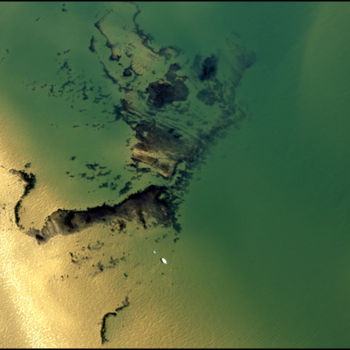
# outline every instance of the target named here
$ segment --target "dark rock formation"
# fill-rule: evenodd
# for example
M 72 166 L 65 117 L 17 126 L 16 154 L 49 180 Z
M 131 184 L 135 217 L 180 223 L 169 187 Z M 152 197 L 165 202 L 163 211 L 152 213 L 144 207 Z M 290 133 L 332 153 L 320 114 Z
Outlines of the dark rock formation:
M 101 343 L 102 345 L 107 342 L 110 340 L 106 337 L 106 333 L 107 329 L 106 326 L 107 320 L 111 317 L 116 317 L 117 315 L 117 313 L 115 312 L 109 312 L 105 314 L 102 319 L 102 323 L 100 333 L 101 339 Z
M 101 337 L 101 341 L 102 345 L 106 342 L 110 341 L 109 340 L 106 336 L 107 328 L 107 320 L 111 317 L 116 317 L 119 312 L 130 305 L 129 299 L 128 296 L 126 296 L 124 301 L 123 301 L 121 306 L 116 308 L 115 311 L 116 312 L 109 312 L 104 315 L 102 319 L 102 323 L 100 333 Z
M 24 229 L 24 228 L 20 223 L 20 219 L 19 212 L 22 205 L 23 200 L 35 186 L 36 181 L 36 177 L 33 173 L 29 173 L 29 174 L 24 171 L 20 170 L 11 169 L 10 172 L 18 176 L 24 181 L 25 185 L 24 193 L 23 194 L 15 206 L 14 210 L 15 216 L 15 220 L 16 224 L 20 229 Z
M 96 44 L 96 40 L 94 36 L 92 34 L 91 40 L 90 38 L 89 50 L 94 53 L 96 52 L 95 46 Z
M 135 126 L 136 137 L 140 142 L 135 145 L 133 149 L 132 158 L 137 162 L 141 162 L 155 168 L 158 173 L 167 178 L 173 175 L 177 165 L 182 161 L 193 157 L 194 149 L 183 140 L 180 134 L 171 128 L 161 128 L 154 125 L 150 125 L 146 123 L 142 123 Z
M 185 101 L 187 98 L 189 92 L 187 87 L 181 80 L 177 80 L 173 84 L 169 84 L 164 82 L 158 81 L 150 83 L 146 91 L 149 93 L 149 102 L 155 106 L 159 108 L 165 106 L 163 105 L 169 104 L 175 101 Z
M 164 105 L 172 103 L 176 101 L 184 101 L 188 98 L 189 90 L 184 83 L 185 77 L 178 77 L 176 72 L 182 68 L 176 63 L 170 65 L 165 77 L 168 82 L 164 81 L 163 79 L 149 84 L 146 90 L 149 94 L 148 102 L 158 108 L 163 107 Z
M 116 218 L 124 223 L 122 229 L 124 229 L 126 222 L 135 220 L 145 228 L 151 224 L 168 226 L 176 222 L 170 196 L 166 187 L 162 187 L 151 185 L 143 191 L 138 192 L 131 195 L 126 199 L 120 203 L 113 206 L 104 204 L 100 206 L 89 208 L 85 210 L 69 210 L 59 209 L 48 216 L 44 225 L 41 230 L 32 228 L 26 233 L 37 239 L 38 243 L 45 242 L 55 235 L 59 234 L 66 235 L 78 232 L 96 223 L 103 223 L 107 224 Z
M 130 67 L 126 68 L 125 68 L 123 72 L 123 76 L 126 77 L 130 77 L 132 75 L 132 71 Z

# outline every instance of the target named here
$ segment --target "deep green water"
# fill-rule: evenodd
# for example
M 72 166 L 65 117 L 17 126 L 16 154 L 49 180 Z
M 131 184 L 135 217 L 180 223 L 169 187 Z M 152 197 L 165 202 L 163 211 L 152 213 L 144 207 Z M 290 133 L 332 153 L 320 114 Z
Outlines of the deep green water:
M 140 3 L 141 12 L 137 21 L 145 31 L 151 33 L 158 45 L 176 45 L 189 55 L 199 52 L 209 52 L 218 42 L 217 38 L 232 32 L 243 45 L 256 52 L 257 62 L 244 76 L 237 95 L 247 112 L 247 118 L 230 131 L 211 148 L 205 162 L 196 172 L 180 209 L 182 229 L 180 241 L 170 248 L 165 241 L 158 246 L 161 253 L 176 249 L 169 261 L 168 281 L 172 281 L 171 291 L 163 291 L 162 278 L 158 280 L 160 287 L 151 286 L 143 291 L 128 312 L 143 314 L 142 305 L 150 300 L 165 311 L 164 322 L 169 322 L 169 333 L 160 335 L 149 324 L 151 337 L 136 343 L 144 346 L 305 347 L 348 347 L 350 343 L 350 221 L 349 111 L 350 107 L 350 48 L 348 41 L 350 5 L 346 3 L 264 3 L 217 2 L 189 3 Z M 28 9 L 12 10 L 9 5 L 1 17 L 0 27 L 11 33 L 1 39 L 4 47 L 10 47 L 17 60 L 9 62 L 9 70 L 2 70 L 1 94 L 0 99 L 6 108 L 21 116 L 18 120 L 9 113 L 2 116 L 2 123 L 16 127 L 21 138 L 19 143 L 13 137 L 10 144 L 20 153 L 31 154 L 33 172 L 40 172 L 39 186 L 57 188 L 61 201 L 74 207 L 114 200 L 113 193 L 97 190 L 96 185 L 63 177 L 66 170 L 79 172 L 87 161 L 96 160 L 122 175 L 121 187 L 130 174 L 122 168 L 123 160 L 129 156 L 125 143 L 130 134 L 128 129 L 112 123 L 108 113 L 99 119 L 100 108 L 92 106 L 84 117 L 47 96 L 47 92 L 29 94 L 17 86 L 23 81 L 54 79 L 51 53 L 64 50 L 80 40 L 89 41 L 93 28 L 87 25 L 86 36 L 73 32 L 55 15 L 54 8 L 45 3 L 32 10 L 29 25 Z M 44 37 L 42 31 L 35 32 L 34 16 L 42 16 L 41 21 L 55 21 L 57 30 L 48 34 L 45 44 L 24 36 L 23 24 L 31 27 L 34 34 Z M 77 69 L 86 71 L 97 62 L 78 48 L 72 51 L 71 60 Z M 96 10 L 88 5 L 81 6 L 81 15 L 70 21 L 81 28 L 95 19 Z M 37 57 L 29 43 L 38 43 L 34 50 L 42 50 L 45 45 L 56 45 L 55 50 L 43 51 L 42 63 L 31 64 Z M 107 125 L 104 130 L 83 128 L 83 123 L 102 121 Z M 95 82 L 104 81 L 97 69 L 90 69 Z M 123 334 L 118 334 L 116 344 L 123 346 Z M 72 155 L 78 156 L 75 164 L 68 160 Z M 71 126 L 73 121 L 82 126 L 74 130 Z M 111 86 L 106 83 L 105 90 L 110 93 Z M 18 55 L 23 50 L 29 57 Z M 154 248 L 145 244 L 148 251 Z
M 350 53 L 347 36 L 350 10 L 349 4 L 271 3 L 206 3 L 201 6 L 169 3 L 162 6 L 143 4 L 144 12 L 139 21 L 158 39 L 165 42 L 169 34 L 179 45 L 185 42 L 186 48 L 210 46 L 218 35 L 231 30 L 240 34 L 241 40 L 257 53 L 257 63 L 244 77 L 239 95 L 249 112 L 249 118 L 242 122 L 240 130 L 233 130 L 215 146 L 191 187 L 183 208 L 183 245 L 196 259 L 195 268 L 188 267 L 187 273 L 198 287 L 197 292 L 202 307 L 218 313 L 211 321 L 216 334 L 222 337 L 217 343 L 227 346 L 349 347 L 350 305 L 349 214 L 349 118 L 350 100 L 349 63 Z M 164 19 L 153 20 L 160 13 Z M 227 324 L 217 321 L 227 319 Z M 212 298 L 203 297 L 207 292 Z M 168 25 L 169 31 L 161 30 Z

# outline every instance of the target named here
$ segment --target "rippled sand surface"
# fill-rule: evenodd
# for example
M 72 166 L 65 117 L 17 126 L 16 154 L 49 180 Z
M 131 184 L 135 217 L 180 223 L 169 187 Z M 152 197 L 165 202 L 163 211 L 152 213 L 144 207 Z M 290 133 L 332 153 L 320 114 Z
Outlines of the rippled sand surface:
M 348 214 L 350 207 L 348 179 L 350 83 L 347 78 L 350 50 L 347 44 L 349 5 L 345 3 L 199 3 L 144 3 L 138 4 L 102 3 L 1 3 L 0 31 L 8 33 L 0 39 L 0 277 L 0 347 L 349 347 L 349 225 Z M 106 47 L 103 32 L 112 42 L 121 43 L 115 28 L 136 38 L 132 19 L 138 8 L 137 27 L 152 35 L 151 48 L 171 47 L 180 48 L 179 63 L 189 71 L 196 53 L 206 57 L 215 52 L 219 57 L 219 79 L 232 74 L 229 67 L 240 67 L 235 60 L 229 61 L 224 38 L 231 37 L 239 54 L 244 47 L 256 54 L 256 62 L 242 74 L 242 79 L 234 90 L 232 111 L 240 111 L 229 125 L 207 143 L 196 143 L 199 135 L 209 135 L 212 126 L 223 129 L 219 117 L 220 107 L 200 104 L 193 92 L 199 83 L 187 78 L 191 91 L 187 101 L 178 104 L 184 110 L 187 102 L 197 119 L 187 124 L 170 108 L 153 116 L 162 127 L 174 125 L 192 145 L 201 145 L 203 154 L 191 170 L 192 177 L 183 189 L 174 191 L 183 200 L 175 210 L 181 232 L 170 226 L 144 225 L 135 219 L 127 223 L 126 230 L 98 222 L 72 235 L 55 235 L 42 245 L 25 232 L 29 227 L 42 228 L 47 217 L 58 209 L 77 210 L 119 203 L 150 185 L 169 186 L 177 181 L 157 174 L 157 166 L 142 174 L 129 166 L 136 134 L 128 123 L 116 119 L 116 109 L 124 95 L 106 72 L 117 76 L 118 64 L 109 58 L 110 48 Z M 23 198 L 19 213 L 22 230 L 16 222 L 15 208 L 25 190 L 25 182 L 10 169 L 22 170 L 36 175 L 35 187 Z M 134 69 L 148 79 L 153 75 L 146 67 L 154 62 L 152 56 L 134 61 Z M 148 111 L 139 96 L 130 94 L 130 106 L 145 115 Z M 161 63 L 156 63 L 156 76 L 167 73 Z M 101 33 L 94 24 L 107 14 Z M 220 72 L 220 61 L 227 69 Z M 160 263 L 163 256 L 168 264 Z

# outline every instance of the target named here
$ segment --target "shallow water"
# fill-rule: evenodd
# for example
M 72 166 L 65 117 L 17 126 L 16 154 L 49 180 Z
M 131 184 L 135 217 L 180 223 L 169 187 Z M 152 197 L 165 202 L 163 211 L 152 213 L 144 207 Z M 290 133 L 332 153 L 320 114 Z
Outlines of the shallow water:
M 327 347 L 348 345 L 349 305 L 349 261 L 347 255 L 349 220 L 348 180 L 349 176 L 347 136 L 350 126 L 347 116 L 350 105 L 348 97 L 350 85 L 347 78 L 349 50 L 346 42 L 349 8 L 346 4 L 246 4 L 237 3 L 216 5 L 207 3 L 199 12 L 200 22 L 209 24 L 202 29 L 199 46 L 210 43 L 210 36 L 215 36 L 215 30 L 231 29 L 241 34 L 241 40 L 256 51 L 258 59 L 254 67 L 244 77 L 239 95 L 249 111 L 249 119 L 242 122 L 240 129 L 231 131 L 212 151 L 198 173 L 199 180 L 193 181 L 183 207 L 184 236 L 183 243 L 197 268 L 182 271 L 195 280 L 192 294 L 211 294 L 211 300 L 200 299 L 202 309 L 210 309 L 215 320 L 210 320 L 217 345 L 258 347 L 263 346 Z M 180 40 L 191 40 L 188 29 L 192 23 L 191 8 L 181 19 Z M 172 21 L 177 21 L 176 13 L 184 8 L 170 3 L 163 11 L 173 12 Z M 164 23 L 157 21 L 149 25 L 153 33 Z M 164 40 L 165 34 L 159 30 L 159 37 Z M 144 21 L 148 10 L 145 4 Z
M 149 233 L 132 232 L 132 237 L 111 241 L 111 250 L 119 254 L 124 250 L 130 252 L 130 259 L 119 273 L 128 272 L 130 283 L 138 285 L 130 296 L 131 304 L 109 326 L 111 341 L 105 346 L 189 347 L 347 347 L 350 342 L 349 256 L 349 193 L 348 138 L 350 123 L 348 119 L 350 84 L 348 78 L 350 51 L 347 41 L 349 5 L 345 3 L 169 3 L 141 3 L 138 24 L 152 35 L 157 46 L 176 45 L 189 57 L 198 52 L 207 54 L 225 34 L 233 32 L 237 41 L 256 52 L 257 62 L 245 74 L 237 93 L 248 114 L 246 118 L 233 128 L 210 149 L 205 161 L 196 171 L 180 209 L 182 229 L 179 240 L 175 245 L 170 237 L 155 243 L 153 239 L 167 232 L 158 228 Z M 43 3 L 28 8 L 5 4 L 0 26 L 11 29 L 2 44 L 13 52 L 26 51 L 25 56 L 3 54 L 1 89 L 1 154 L 3 166 L 22 168 L 26 162 L 32 162 L 32 172 L 41 174 L 24 218 L 39 223 L 56 208 L 89 206 L 123 197 L 97 187 L 95 183 L 62 175 L 68 170 L 75 174 L 82 171 L 86 162 L 94 160 L 111 168 L 114 174 L 122 174 L 118 191 L 131 175 L 122 166 L 131 153 L 126 144 L 131 132 L 95 106 L 88 105 L 86 114 L 71 110 L 68 103 L 47 96 L 47 90 L 30 92 L 18 82 L 47 79 L 57 65 L 50 55 L 74 46 L 74 40 L 89 42 L 92 30 L 89 26 L 72 36 L 69 28 L 83 28 L 86 22 L 91 23 L 109 4 L 67 4 L 69 18 L 56 15 L 62 5 Z M 85 274 L 70 267 L 67 252 L 106 233 L 100 228 L 69 237 L 55 237 L 44 250 L 8 226 L 8 230 L 2 234 L 1 267 L 3 292 L 11 326 L 7 326 L 0 344 L 4 346 L 99 346 L 99 322 L 103 314 L 120 304 L 129 285 L 117 275 L 110 274 L 67 282 L 64 286 L 55 281 L 64 270 L 73 275 Z M 77 44 L 70 57 L 78 74 L 97 63 Z M 35 31 L 35 17 L 56 23 L 50 27 L 47 43 L 38 43 L 34 35 L 45 36 L 41 30 Z M 30 293 L 46 293 L 51 294 L 43 305 Z M 85 123 L 101 122 L 107 125 L 104 129 L 83 127 Z M 95 83 L 105 80 L 94 67 L 90 75 Z M 23 36 L 30 19 L 34 49 L 29 38 Z M 8 178 L 14 198 L 21 190 Z M 103 301 L 88 291 L 100 287 Z M 24 300 L 34 300 L 21 309 L 19 300 L 22 291 Z M 25 274 L 33 274 L 33 282 L 27 285 L 23 281 Z M 32 327 L 28 318 L 28 311 L 38 316 Z M 37 63 L 37 49 L 42 53 L 43 62 Z M 151 180 L 137 182 L 135 190 Z M 159 259 L 164 256 L 168 265 L 159 264 Z M 43 50 L 46 45 L 54 45 L 54 50 Z M 24 336 L 18 336 L 19 322 Z M 3 226 L 9 213 L 1 217 Z M 15 262 L 17 252 L 24 255 Z M 66 328 L 74 330 L 68 336 L 65 332 Z M 0 326 L 6 327 L 3 317 Z M 112 87 L 105 83 L 107 92 Z M 75 122 L 80 128 L 71 128 Z

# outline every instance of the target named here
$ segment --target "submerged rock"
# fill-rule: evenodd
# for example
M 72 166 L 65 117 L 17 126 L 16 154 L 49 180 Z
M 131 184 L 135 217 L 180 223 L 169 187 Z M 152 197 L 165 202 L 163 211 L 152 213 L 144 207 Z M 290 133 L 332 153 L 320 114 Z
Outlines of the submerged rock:
M 206 80 L 213 79 L 211 78 L 215 77 L 217 70 L 217 57 L 213 55 L 209 56 L 211 57 L 208 57 L 203 61 L 199 78 L 201 81 Z
M 23 229 L 25 229 L 24 228 L 20 222 L 20 215 L 19 213 L 22 206 L 23 199 L 30 193 L 30 191 L 34 189 L 36 182 L 36 177 L 33 173 L 29 173 L 29 174 L 22 170 L 20 170 L 10 169 L 10 173 L 11 173 L 20 177 L 20 179 L 24 182 L 25 186 L 24 188 L 24 192 L 16 204 L 14 208 L 15 218 L 15 222 L 18 227 L 18 228 Z
M 109 312 L 104 315 L 102 319 L 100 334 L 101 338 L 101 343 L 102 345 L 109 341 L 108 337 L 107 336 L 108 326 L 107 328 L 108 319 L 112 317 L 115 318 L 118 314 L 122 310 L 130 305 L 129 297 L 127 296 L 126 295 L 125 300 L 122 301 L 122 305 L 121 306 L 116 308 L 115 311 L 116 312 Z M 127 274 L 124 273 L 124 277 L 126 275 L 127 278 Z
M 170 197 L 165 187 L 160 187 L 152 185 L 142 191 L 138 192 L 131 195 L 125 200 L 113 206 L 104 204 L 100 206 L 89 208 L 85 210 L 69 210 L 59 209 L 48 216 L 44 225 L 40 230 L 33 228 L 27 231 L 27 234 L 37 239 L 38 243 L 43 243 L 47 241 L 52 237 L 59 234 L 66 235 L 76 233 L 96 223 L 109 223 L 114 220 L 118 220 L 123 223 L 120 227 L 121 230 L 125 229 L 126 222 L 136 221 L 145 228 L 150 224 L 169 226 L 173 223 L 175 219 Z
M 136 137 L 140 142 L 135 145 L 133 149 L 132 156 L 133 160 L 143 163 L 152 167 L 165 178 L 171 177 L 174 173 L 177 165 L 181 162 L 187 160 L 189 156 L 193 154 L 194 150 L 181 138 L 181 135 L 176 133 L 174 129 L 170 128 L 161 128 L 154 125 L 149 125 L 144 123 L 138 125 L 135 127 Z
M 178 80 L 173 83 L 175 84 L 170 84 L 166 83 L 161 80 L 150 83 L 146 90 L 149 94 L 149 102 L 158 108 L 162 107 L 167 104 L 173 103 L 175 101 L 185 101 L 187 98 L 189 92 L 187 87 L 182 81 Z
M 132 10 L 132 5 L 126 5 L 125 14 L 122 18 L 116 13 L 110 12 L 97 22 L 96 27 L 105 40 L 105 47 L 97 53 L 106 73 L 113 83 L 118 85 L 122 94 L 122 105 L 116 109 L 117 114 L 136 131 L 135 139 L 139 142 L 133 147 L 132 156 L 133 161 L 151 168 L 164 177 L 170 179 L 175 176 L 182 176 L 177 170 L 178 163 L 184 162 L 186 169 L 193 168 L 204 154 L 209 144 L 222 132 L 243 116 L 235 102 L 235 92 L 244 72 L 254 61 L 254 55 L 230 40 L 223 39 L 220 52 L 213 52 L 202 58 L 199 54 L 192 58 L 186 57 L 177 49 L 171 46 L 158 48 L 151 43 L 150 37 L 139 28 L 136 19 L 140 11 L 136 5 L 136 12 Z M 137 129 L 147 124 L 148 136 L 140 140 Z M 118 59 L 118 64 L 113 63 L 102 54 L 107 47 L 113 59 Z M 182 135 L 177 139 L 166 133 L 169 129 L 174 130 L 174 135 Z M 124 78 L 131 75 L 131 71 L 135 73 L 131 79 Z M 131 20 L 126 19 L 129 10 Z M 119 25 L 121 20 L 123 25 Z
M 140 11 L 136 4 L 122 3 L 119 11 L 109 11 L 95 23 L 96 33 L 91 37 L 89 49 L 96 59 L 96 64 L 101 65 L 103 74 L 111 84 L 111 94 L 115 94 L 113 101 L 122 101 L 113 105 L 116 121 L 122 120 L 135 132 L 131 140 L 130 169 L 138 172 L 136 177 L 156 175 L 169 182 L 167 187 L 152 185 L 140 192 L 131 195 L 124 201 L 113 206 L 104 205 L 84 210 L 70 210 L 60 209 L 48 216 L 44 225 L 40 230 L 33 228 L 27 233 L 43 243 L 56 234 L 70 234 L 79 231 L 96 222 L 107 222 L 114 216 L 126 222 L 135 219 L 146 228 L 149 220 L 166 225 L 175 222 L 172 208 L 173 202 L 159 199 L 161 195 L 170 193 L 180 201 L 182 192 L 187 185 L 193 170 L 204 158 L 211 144 L 231 126 L 244 117 L 244 113 L 236 102 L 235 93 L 244 73 L 255 61 L 255 55 L 237 44 L 230 38 L 223 39 L 220 50 L 207 51 L 203 58 L 199 53 L 193 57 L 186 56 L 175 47 L 156 47 L 151 41 L 151 37 L 142 31 L 136 21 Z M 28 183 L 25 193 L 15 208 L 17 225 L 20 225 L 19 211 L 23 198 L 30 190 L 33 183 Z M 120 190 L 119 195 L 123 195 L 132 189 L 134 177 L 126 182 L 125 187 Z M 97 163 L 88 163 L 85 167 L 101 176 Z M 87 88 L 84 82 L 82 100 L 87 99 Z M 87 176 L 83 173 L 84 179 L 93 180 L 95 176 Z M 66 61 L 61 69 L 70 69 Z M 153 183 L 159 183 L 156 177 L 152 177 Z M 108 182 L 104 182 L 100 188 L 105 188 Z

